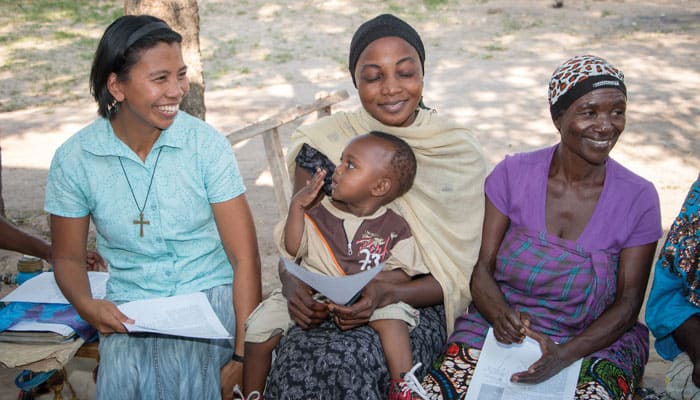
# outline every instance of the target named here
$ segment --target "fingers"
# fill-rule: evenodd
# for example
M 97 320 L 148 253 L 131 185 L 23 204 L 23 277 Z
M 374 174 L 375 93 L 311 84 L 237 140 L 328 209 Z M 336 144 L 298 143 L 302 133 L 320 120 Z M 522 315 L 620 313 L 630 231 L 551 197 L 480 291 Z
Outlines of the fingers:
M 335 316 L 334 320 L 337 326 L 342 330 L 348 330 L 357 327 L 365 325 L 369 323 L 369 319 L 365 318 L 345 319 L 340 318 L 339 316 Z
M 124 314 L 112 303 L 106 300 L 93 300 L 90 314 L 86 318 L 87 321 L 103 334 L 116 333 L 127 333 L 128 331 L 124 325 L 125 324 L 133 324 L 136 322 Z
M 529 313 L 519 311 L 518 313 L 520 321 L 524 327 L 528 327 L 528 329 L 531 325 L 531 317 Z
M 494 324 L 494 335 L 497 340 L 498 341 L 505 344 L 520 343 L 524 340 L 525 336 L 522 325 L 516 313 L 507 313 L 507 314 L 498 319 Z
M 362 296 L 358 301 L 349 306 L 346 306 L 334 304 L 330 304 L 329 308 L 332 313 L 346 320 L 356 319 L 363 320 L 368 320 L 375 308 L 372 302 L 368 297 Z
M 548 336 L 535 331 L 528 327 L 525 327 L 524 330 L 525 334 L 538 342 L 543 353 L 544 354 L 549 351 L 549 346 L 554 343 Z
M 293 321 L 303 329 L 307 329 L 311 327 L 319 325 L 323 321 L 328 318 L 329 312 L 327 304 L 316 302 L 308 293 L 304 294 L 300 293 L 300 295 L 288 300 L 288 309 Z
M 304 208 L 305 208 L 312 204 L 317 197 L 323 186 L 325 181 L 325 177 L 327 173 L 326 170 L 318 168 L 311 179 L 307 181 L 305 186 L 298 191 L 293 197 L 292 200 Z
M 291 317 L 293 321 L 303 329 L 309 329 L 311 322 L 311 317 L 312 311 L 301 302 L 298 298 L 288 300 L 288 310 Z
M 242 386 L 242 376 L 243 364 L 231 361 L 222 368 L 220 373 L 221 391 L 222 399 L 234 399 L 233 393 L 235 385 Z
M 554 371 L 546 365 L 547 363 L 543 360 L 544 356 L 530 366 L 527 371 L 523 371 L 516 373 L 511 376 L 511 381 L 520 383 L 529 384 L 533 384 L 542 382 L 548 379 L 554 375 Z
M 311 190 L 315 193 L 319 193 L 318 192 L 323 185 L 324 183 L 327 172 L 325 169 L 321 169 L 319 168 L 313 176 L 310 183 Z
M 88 271 L 106 271 L 107 267 L 105 261 L 99 253 L 92 251 L 88 251 L 86 261 Z
M 112 316 L 112 321 L 116 321 L 116 323 L 110 323 L 110 327 L 112 328 L 114 332 L 127 333 L 128 329 L 123 324 L 134 324 L 135 322 L 134 320 L 125 315 L 115 306 Z
M 335 304 L 329 305 L 329 311 L 333 314 L 336 325 L 342 330 L 346 330 L 367 324 L 373 312 L 374 308 L 371 301 L 361 298 L 360 300 L 351 306 L 342 306 Z

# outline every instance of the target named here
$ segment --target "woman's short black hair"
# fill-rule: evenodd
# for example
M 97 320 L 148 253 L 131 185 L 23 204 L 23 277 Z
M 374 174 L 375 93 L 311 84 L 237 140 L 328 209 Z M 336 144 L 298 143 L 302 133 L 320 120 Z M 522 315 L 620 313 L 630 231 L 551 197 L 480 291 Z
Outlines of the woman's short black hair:
M 111 73 L 115 73 L 119 80 L 125 81 L 132 66 L 138 62 L 142 50 L 152 48 L 160 42 L 171 44 L 176 42 L 181 43 L 182 39 L 181 35 L 173 30 L 161 19 L 147 15 L 125 15 L 112 22 L 105 31 L 98 45 L 92 65 L 90 76 L 90 91 L 98 104 L 98 114 L 105 118 L 110 118 L 116 113 L 117 107 L 116 101 L 107 88 L 108 79 Z

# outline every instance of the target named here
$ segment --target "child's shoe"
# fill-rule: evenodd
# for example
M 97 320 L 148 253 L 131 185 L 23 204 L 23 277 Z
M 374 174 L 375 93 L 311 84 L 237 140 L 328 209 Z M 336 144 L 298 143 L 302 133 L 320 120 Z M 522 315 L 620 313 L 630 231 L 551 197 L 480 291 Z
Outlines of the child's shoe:
M 243 394 L 239 386 L 235 385 L 233 390 L 234 394 L 234 400 L 264 400 L 264 398 L 262 394 L 256 391 L 251 392 L 247 397 Z
M 407 400 L 418 399 L 429 400 L 427 394 L 414 374 L 417 369 L 421 367 L 421 363 L 417 363 L 411 370 L 405 373 L 402 379 L 392 380 L 390 382 L 389 394 L 388 399 L 391 400 Z

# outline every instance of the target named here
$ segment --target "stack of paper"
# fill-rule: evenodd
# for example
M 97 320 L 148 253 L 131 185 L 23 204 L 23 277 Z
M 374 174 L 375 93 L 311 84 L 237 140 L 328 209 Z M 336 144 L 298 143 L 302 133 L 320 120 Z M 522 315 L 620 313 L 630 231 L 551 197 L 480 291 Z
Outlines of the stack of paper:
M 52 272 L 45 272 L 25 282 L 0 301 L 16 303 L 0 310 L 0 341 L 26 342 L 31 341 L 57 342 L 74 339 L 76 334 L 88 340 L 83 333 L 74 326 L 54 323 L 52 312 L 64 318 L 68 308 L 77 319 L 77 314 L 65 298 L 58 287 Z M 117 306 L 125 315 L 134 320 L 135 324 L 124 324 L 129 332 L 148 332 L 160 334 L 199 338 L 218 339 L 231 339 L 231 335 L 218 318 L 204 293 L 198 292 L 190 294 L 134 301 Z M 108 274 L 104 272 L 88 272 L 93 298 L 101 299 L 105 297 Z M 80 321 L 94 332 L 94 328 Z M 61 307 L 65 309 L 53 310 Z
M 0 310 L 0 341 L 4 342 L 25 343 L 56 343 L 69 342 L 80 336 L 87 340 L 94 336 L 96 331 L 81 319 L 62 294 L 56 283 L 53 272 L 44 272 L 28 280 L 19 286 L 0 301 L 11 304 Z M 88 276 L 92 292 L 94 298 L 104 298 L 108 272 L 89 272 Z
M 61 324 L 33 322 L 34 321 L 20 321 L 6 330 L 0 333 L 0 341 L 19 343 L 61 343 L 71 341 L 75 339 L 77 335 L 74 329 L 67 325 Z

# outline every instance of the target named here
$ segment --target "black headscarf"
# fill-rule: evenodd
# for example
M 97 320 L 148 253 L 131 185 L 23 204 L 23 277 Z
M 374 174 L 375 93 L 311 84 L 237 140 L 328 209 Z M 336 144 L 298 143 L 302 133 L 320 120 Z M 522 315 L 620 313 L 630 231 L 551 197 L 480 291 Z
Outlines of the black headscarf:
M 423 72 L 424 74 L 425 49 L 422 41 L 417 31 L 406 22 L 391 14 L 382 14 L 362 24 L 353 35 L 350 47 L 349 60 L 349 70 L 355 87 L 357 87 L 354 74 L 357 62 L 361 54 L 368 45 L 379 38 L 394 36 L 403 39 L 415 48 L 419 56 Z

